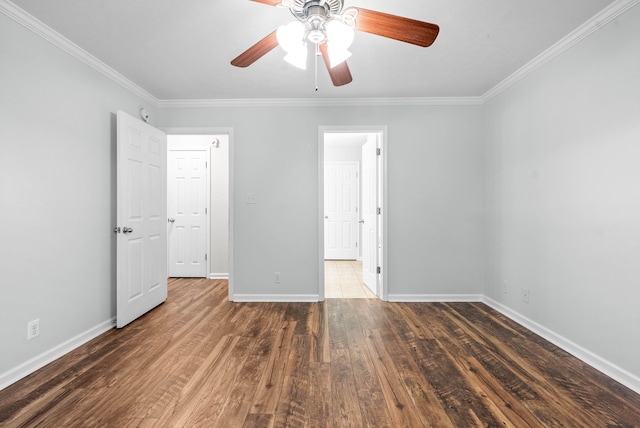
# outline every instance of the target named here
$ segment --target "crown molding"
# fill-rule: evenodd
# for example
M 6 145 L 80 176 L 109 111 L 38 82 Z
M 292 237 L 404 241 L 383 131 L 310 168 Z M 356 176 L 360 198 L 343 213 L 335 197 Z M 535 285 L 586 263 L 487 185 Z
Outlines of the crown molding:
M 327 98 L 323 99 L 303 98 L 275 98 L 253 99 L 196 99 L 174 100 L 159 100 L 158 108 L 204 108 L 227 107 L 328 107 L 350 106 L 370 107 L 381 106 L 411 106 L 482 105 L 482 97 L 447 97 L 413 98 Z
M 593 33 L 620 16 L 639 3 L 640 0 L 618 0 L 607 7 L 541 54 L 522 67 L 488 91 L 481 98 L 483 104 L 495 97 L 566 51 Z
M 0 0 L 0 13 L 2 13 L 52 44 L 113 81 L 135 95 L 155 106 L 158 106 L 158 99 L 91 54 L 23 10 L 8 0 Z

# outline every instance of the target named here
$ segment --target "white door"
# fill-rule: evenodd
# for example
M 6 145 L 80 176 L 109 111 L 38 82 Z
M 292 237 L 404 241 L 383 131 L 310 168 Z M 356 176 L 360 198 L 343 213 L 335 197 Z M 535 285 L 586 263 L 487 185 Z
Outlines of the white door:
M 169 277 L 207 277 L 207 261 L 208 203 L 207 190 L 209 149 L 203 150 L 169 150 L 168 155 L 168 207 Z
M 121 232 L 117 234 L 117 327 L 121 328 L 166 300 L 167 294 L 167 273 L 166 158 L 166 134 L 123 112 L 117 111 L 117 226 Z
M 357 260 L 358 250 L 357 246 L 358 228 L 358 162 L 326 162 L 324 176 L 325 240 L 325 259 L 336 260 Z
M 363 233 L 362 240 L 363 282 L 377 295 L 378 240 L 377 225 L 378 194 L 377 183 L 377 148 L 376 137 L 370 137 L 362 148 L 362 207 Z

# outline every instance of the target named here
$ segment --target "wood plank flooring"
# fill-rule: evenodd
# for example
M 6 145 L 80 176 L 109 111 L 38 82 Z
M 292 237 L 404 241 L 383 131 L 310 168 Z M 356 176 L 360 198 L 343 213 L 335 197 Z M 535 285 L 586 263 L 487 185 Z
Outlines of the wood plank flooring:
M 373 299 L 329 299 L 323 303 L 228 303 L 226 281 L 170 279 L 168 302 L 123 329 L 110 331 L 0 392 L 0 426 L 7 427 L 481 427 L 640 427 L 640 396 L 480 303 L 388 303 Z

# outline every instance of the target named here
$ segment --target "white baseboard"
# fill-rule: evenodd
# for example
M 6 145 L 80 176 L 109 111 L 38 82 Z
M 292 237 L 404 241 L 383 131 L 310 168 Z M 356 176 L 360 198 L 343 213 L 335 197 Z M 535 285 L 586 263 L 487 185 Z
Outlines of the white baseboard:
M 461 294 L 388 294 L 388 302 L 483 302 L 483 295 Z
M 483 302 L 512 320 L 540 336 L 594 368 L 636 392 L 640 394 L 640 378 L 605 359 L 597 355 L 564 337 L 518 313 L 490 298 L 483 296 Z
M 319 302 L 319 295 L 315 294 L 303 295 L 290 294 L 282 295 L 278 295 L 242 294 L 236 294 L 229 300 L 236 302 Z
M 70 339 L 10 370 L 4 373 L 0 374 L 0 390 L 1 390 L 25 377 L 57 359 L 111 329 L 115 326 L 115 317 L 102 323 Z
M 229 274 L 227 273 L 210 273 L 209 275 L 209 279 L 229 279 Z

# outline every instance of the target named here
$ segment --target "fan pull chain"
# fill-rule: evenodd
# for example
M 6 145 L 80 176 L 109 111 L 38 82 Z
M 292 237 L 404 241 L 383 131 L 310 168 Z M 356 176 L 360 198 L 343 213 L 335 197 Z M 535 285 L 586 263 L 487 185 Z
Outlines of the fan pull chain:
M 318 62 L 319 50 L 319 46 L 316 42 L 315 47 L 315 53 L 314 57 L 315 63 L 315 92 L 319 91 L 318 90 Z

